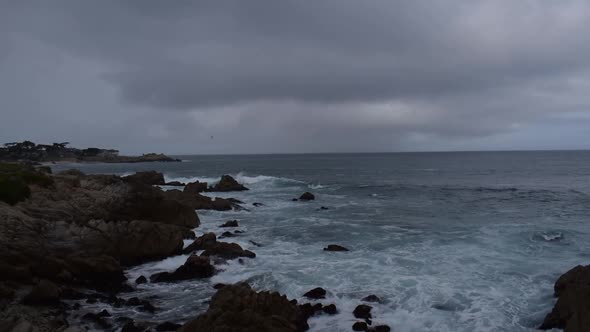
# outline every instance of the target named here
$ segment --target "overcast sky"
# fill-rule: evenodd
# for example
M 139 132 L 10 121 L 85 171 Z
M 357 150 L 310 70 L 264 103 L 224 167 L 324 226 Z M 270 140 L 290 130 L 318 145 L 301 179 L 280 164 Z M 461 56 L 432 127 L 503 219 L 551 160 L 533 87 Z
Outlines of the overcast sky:
M 165 1 L 157 0 L 56 0 L 50 1 L 0 0 L 0 142 L 29 139 L 46 143 L 68 141 L 79 147 L 93 146 L 118 148 L 124 152 L 209 153 L 352 152 L 399 151 L 590 148 L 590 1 L 500 0 L 421 0 L 332 0 Z

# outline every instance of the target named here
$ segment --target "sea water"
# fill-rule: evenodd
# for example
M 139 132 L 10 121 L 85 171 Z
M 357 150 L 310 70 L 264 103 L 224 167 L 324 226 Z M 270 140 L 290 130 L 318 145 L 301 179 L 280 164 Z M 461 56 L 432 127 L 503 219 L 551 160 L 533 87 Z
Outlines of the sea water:
M 274 290 L 305 303 L 303 294 L 314 287 L 324 287 L 329 293 L 323 304 L 335 303 L 340 313 L 333 316 L 323 315 L 309 319 L 310 331 L 350 331 L 355 320 L 351 313 L 366 295 L 375 294 L 384 301 L 373 305 L 374 324 L 388 324 L 395 332 L 450 331 L 534 331 L 554 305 L 553 284 L 558 276 L 577 264 L 590 264 L 590 152 L 571 151 L 567 152 L 497 152 L 206 156 L 181 156 L 183 163 L 93 164 L 55 165 L 54 171 L 75 167 L 87 173 L 131 174 L 136 171 L 153 169 L 164 173 L 167 181 L 217 181 L 222 174 L 229 174 L 252 190 L 244 192 L 214 193 L 209 195 L 236 198 L 245 202 L 243 211 L 198 211 L 201 222 L 195 233 L 214 232 L 219 236 L 226 229 L 217 227 L 226 220 L 237 219 L 244 234 L 221 240 L 236 243 L 257 253 L 257 258 L 231 261 L 216 267 L 220 270 L 213 278 L 168 284 L 143 284 L 125 297 L 147 298 L 160 309 L 154 314 L 142 313 L 130 308 L 111 308 L 101 303 L 84 307 L 91 311 L 107 309 L 116 316 L 127 316 L 138 320 L 183 322 L 205 311 L 215 284 L 245 281 L 258 290 Z M 126 271 L 130 280 L 162 271 L 173 271 L 188 258 L 183 255 L 134 267 Z M 349 248 L 350 252 L 326 252 L 321 249 L 329 244 L 338 244 Z M 314 193 L 317 199 L 311 202 L 291 201 L 306 191 Z

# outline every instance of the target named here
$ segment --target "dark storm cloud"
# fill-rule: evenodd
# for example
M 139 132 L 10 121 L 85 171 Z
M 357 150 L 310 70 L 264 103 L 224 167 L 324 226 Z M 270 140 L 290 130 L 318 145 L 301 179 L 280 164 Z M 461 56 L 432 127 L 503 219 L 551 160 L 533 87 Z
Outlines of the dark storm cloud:
M 23 85 L 18 91 L 4 74 L 0 84 L 13 91 L 0 106 L 30 110 L 34 104 L 19 97 L 25 87 L 35 96 L 57 107 L 65 102 L 54 95 L 58 86 L 71 88 L 70 110 L 44 110 L 65 115 L 82 112 L 98 119 L 108 114 L 137 127 L 150 128 L 151 141 L 166 142 L 207 137 L 212 133 L 222 133 L 228 140 L 198 149 L 208 152 L 244 149 L 234 144 L 256 145 L 257 152 L 274 151 L 298 140 L 292 151 L 422 149 L 454 148 L 464 137 L 478 138 L 529 130 L 532 141 L 536 131 L 524 128 L 557 118 L 584 118 L 589 106 L 590 50 L 586 32 L 590 30 L 590 5 L 583 1 L 361 1 L 349 0 L 297 1 L 114 1 L 9 1 L 0 12 L 0 38 L 6 47 L 0 54 L 4 73 L 12 73 Z M 40 62 L 59 78 L 55 83 L 29 67 Z M 476 142 L 472 148 L 492 148 L 500 146 Z M 271 142 L 253 133 L 277 138 Z M 120 133 L 106 124 L 104 130 Z M 94 96 L 89 89 L 104 91 Z M 308 135 L 303 145 L 300 133 Z M 193 151 L 187 144 L 181 151 Z M 350 134 L 360 137 L 351 142 Z M 92 121 L 98 126 L 105 121 Z

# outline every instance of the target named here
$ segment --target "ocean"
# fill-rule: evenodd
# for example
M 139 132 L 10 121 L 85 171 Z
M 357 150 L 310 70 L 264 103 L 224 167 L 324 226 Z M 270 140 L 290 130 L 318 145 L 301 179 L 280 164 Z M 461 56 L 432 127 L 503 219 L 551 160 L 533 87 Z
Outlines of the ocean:
M 228 239 L 256 253 L 257 257 L 240 263 L 236 260 L 220 266 L 221 271 L 210 279 L 167 284 L 145 284 L 126 296 L 148 297 L 160 310 L 152 315 L 128 308 L 110 308 L 101 303 L 85 306 L 91 311 L 107 309 L 116 316 L 127 316 L 139 320 L 180 322 L 196 316 L 207 309 L 207 301 L 214 292 L 213 284 L 246 281 L 259 290 L 273 290 L 304 302 L 302 295 L 311 288 L 322 287 L 329 292 L 324 304 L 335 303 L 340 314 L 319 316 L 309 319 L 310 331 L 350 331 L 355 320 L 351 313 L 366 295 L 375 294 L 384 300 L 382 304 L 373 304 L 373 324 L 388 324 L 395 332 L 452 331 L 534 331 L 554 305 L 553 284 L 560 275 L 576 265 L 590 263 L 590 151 L 547 151 L 543 152 L 490 152 L 201 156 L 180 156 L 182 163 L 102 164 L 54 164 L 54 171 L 77 168 L 87 173 L 131 174 L 136 171 L 155 170 L 164 173 L 167 181 L 217 181 L 222 174 L 230 174 L 252 190 L 244 192 L 210 193 L 223 197 L 234 197 L 245 202 L 248 211 L 198 211 L 202 225 L 195 230 L 198 235 L 211 231 L 220 235 L 224 229 L 217 227 L 226 220 L 237 219 L 244 234 Z M 188 256 L 177 256 L 131 268 L 127 272 L 129 278 L 172 270 L 184 263 Z M 310 202 L 292 202 L 306 190 L 314 193 L 317 200 Z M 338 244 L 349 248 L 350 252 L 326 252 L 321 249 L 329 244 Z M 256 202 L 265 204 L 259 207 L 252 206 Z

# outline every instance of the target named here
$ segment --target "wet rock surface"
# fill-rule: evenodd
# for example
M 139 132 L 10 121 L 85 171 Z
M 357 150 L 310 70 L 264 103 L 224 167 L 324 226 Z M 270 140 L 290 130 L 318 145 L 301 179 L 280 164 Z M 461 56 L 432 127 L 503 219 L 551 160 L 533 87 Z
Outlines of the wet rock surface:
M 578 265 L 561 276 L 556 282 L 554 286 L 555 295 L 558 299 L 551 312 L 545 318 L 539 329 L 544 330 L 555 329 L 564 329 L 565 332 L 575 332 L 590 331 L 590 265 L 586 266 Z
M 208 310 L 203 314 L 182 326 L 178 331 L 183 332 L 209 331 L 214 332 L 236 332 L 240 331 L 247 332 L 293 332 L 306 331 L 308 327 L 305 316 L 297 305 L 288 300 L 285 296 L 278 293 L 262 292 L 256 292 L 245 284 L 223 286 L 212 298 Z

